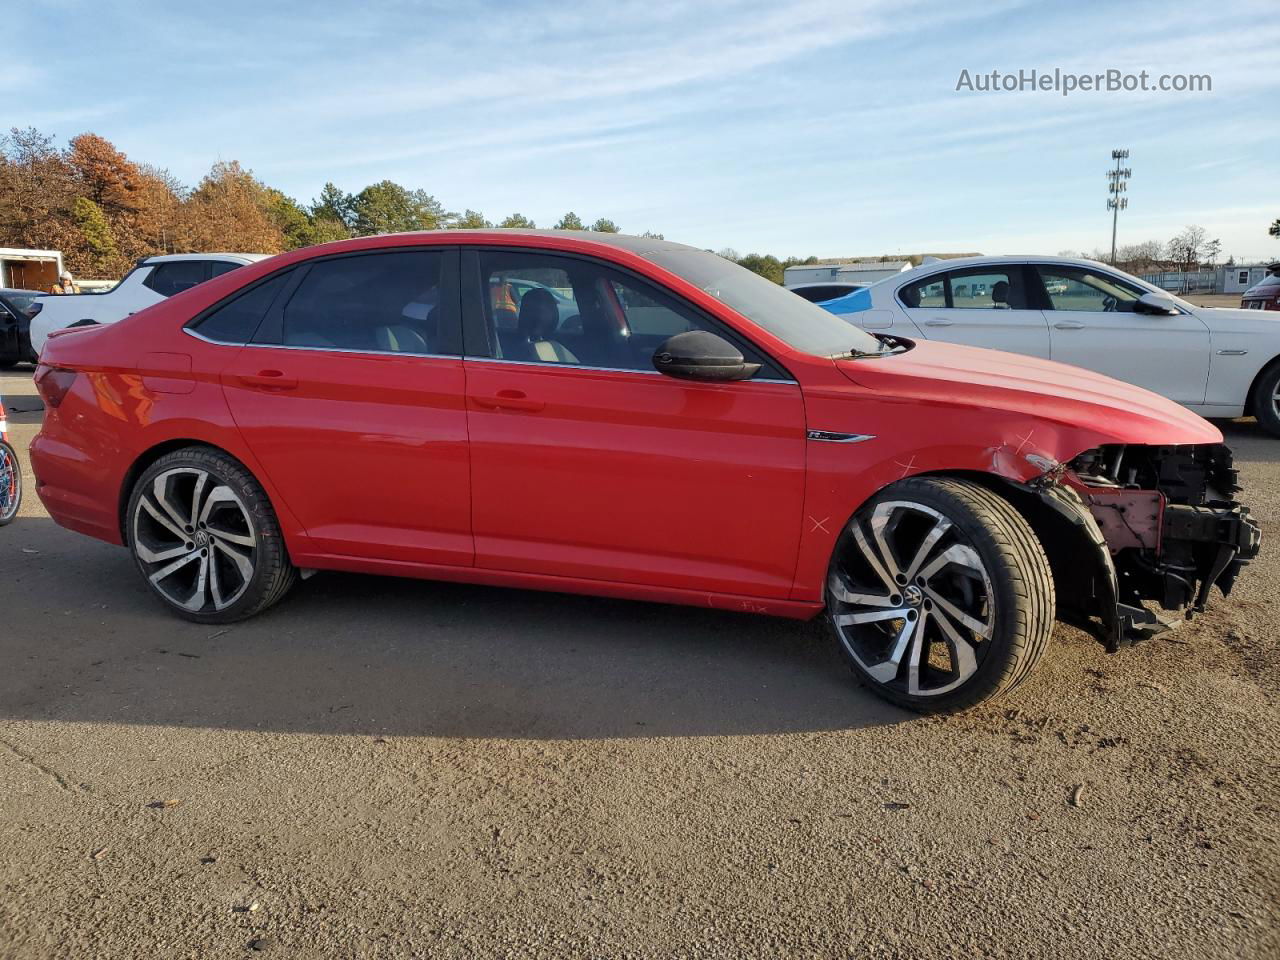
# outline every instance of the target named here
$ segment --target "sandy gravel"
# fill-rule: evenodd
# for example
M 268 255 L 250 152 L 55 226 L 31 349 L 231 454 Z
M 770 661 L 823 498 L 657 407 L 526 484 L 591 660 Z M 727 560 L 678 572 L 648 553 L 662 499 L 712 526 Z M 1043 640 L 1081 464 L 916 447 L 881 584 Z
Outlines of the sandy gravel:
M 0 958 L 18 957 L 614 957 L 868 957 L 1273 958 L 1280 955 L 1280 661 L 1276 598 L 1280 446 L 1245 423 L 1226 427 L 1268 544 L 1233 597 L 1178 633 L 1114 657 L 1078 632 L 1062 627 L 1036 678 L 997 707 L 949 719 L 922 719 L 883 705 L 854 684 L 819 626 L 672 607 L 352 576 L 317 575 L 269 615 L 224 631 L 172 619 L 146 595 L 125 553 L 56 528 L 32 496 L 19 520 L 0 534 Z M 24 453 L 40 414 L 16 413 L 14 437 Z

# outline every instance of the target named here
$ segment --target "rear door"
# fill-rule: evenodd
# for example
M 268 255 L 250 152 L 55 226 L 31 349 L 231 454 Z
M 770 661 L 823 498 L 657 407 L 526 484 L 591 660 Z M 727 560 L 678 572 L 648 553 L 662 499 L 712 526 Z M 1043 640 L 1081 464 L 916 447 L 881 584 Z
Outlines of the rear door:
M 897 290 L 898 301 L 919 332 L 928 339 L 998 349 L 1045 358 L 1050 357 L 1050 338 L 1044 313 L 1029 297 L 1025 266 L 1021 264 L 990 264 L 948 271 L 911 282 Z
M 1148 389 L 1186 405 L 1204 403 L 1211 353 L 1210 335 L 1205 323 L 1187 311 L 1174 315 L 1137 314 L 1133 307 L 1145 290 L 1114 274 L 1097 268 L 1062 264 L 1041 263 L 1033 265 L 1047 308 L 1054 360 L 1080 366 Z
M 764 597 L 788 597 L 792 585 L 800 531 L 804 478 L 805 426 L 800 387 L 767 359 L 756 380 L 716 384 L 676 380 L 654 371 L 651 354 L 671 334 L 697 328 L 730 334 L 696 309 L 637 276 L 589 258 L 510 249 L 473 251 L 463 260 L 468 349 L 466 363 L 476 565 L 499 570 Z M 748 357 L 754 348 L 739 341 Z
M 273 301 L 251 342 L 238 353 L 221 375 L 228 404 L 247 442 L 320 554 L 423 564 L 470 565 L 473 559 L 464 387 L 457 289 L 457 252 L 432 246 L 325 257 L 299 267 Z M 216 314 L 194 328 L 197 335 L 219 327 Z

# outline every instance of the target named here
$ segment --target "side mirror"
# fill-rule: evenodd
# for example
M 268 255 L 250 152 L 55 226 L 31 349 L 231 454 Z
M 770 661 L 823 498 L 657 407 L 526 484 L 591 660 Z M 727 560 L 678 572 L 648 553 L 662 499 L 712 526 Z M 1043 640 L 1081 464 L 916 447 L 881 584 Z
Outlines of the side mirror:
M 672 377 L 694 380 L 720 382 L 750 379 L 758 370 L 760 365 L 746 362 L 738 349 L 721 337 L 707 331 L 689 331 L 672 336 L 659 346 L 653 357 L 653 365 L 659 372 Z
M 1172 299 L 1155 293 L 1145 293 L 1134 303 L 1134 313 L 1163 316 L 1176 315 L 1180 312 Z

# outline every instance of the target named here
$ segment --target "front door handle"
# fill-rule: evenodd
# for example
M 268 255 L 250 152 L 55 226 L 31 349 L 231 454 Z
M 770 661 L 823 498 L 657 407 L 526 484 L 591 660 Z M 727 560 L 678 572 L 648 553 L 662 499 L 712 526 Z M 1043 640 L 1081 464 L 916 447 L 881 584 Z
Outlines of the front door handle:
M 1054 323 L 1054 328 L 1062 330 L 1074 330 L 1083 329 L 1085 325 L 1083 323 L 1074 321 L 1059 321 Z
M 253 375 L 238 375 L 237 380 L 243 385 L 251 388 L 267 390 L 289 390 L 296 389 L 298 385 L 297 379 L 286 377 L 282 371 L 275 369 L 264 369 Z
M 945 327 L 953 325 L 953 321 L 944 318 L 934 317 L 924 321 L 924 326 L 937 327 Z
M 495 410 L 499 409 L 516 411 L 535 412 L 541 411 L 545 406 L 544 402 L 528 398 L 524 391 L 513 389 L 505 389 L 490 397 L 473 397 L 474 402 L 481 408 Z

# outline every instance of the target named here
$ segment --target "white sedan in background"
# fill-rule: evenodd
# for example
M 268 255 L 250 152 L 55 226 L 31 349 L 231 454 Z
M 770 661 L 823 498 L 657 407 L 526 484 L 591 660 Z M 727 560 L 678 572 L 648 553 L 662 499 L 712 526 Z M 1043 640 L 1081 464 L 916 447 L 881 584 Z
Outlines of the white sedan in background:
M 1267 431 L 1280 437 L 1280 312 L 1199 307 L 1105 264 L 1074 258 L 989 256 L 934 261 L 887 278 L 840 300 L 840 308 L 831 310 L 871 332 L 981 346 L 1036 356 L 1079 366 L 1150 389 L 1178 402 L 1205 417 L 1230 418 L 1252 414 Z

